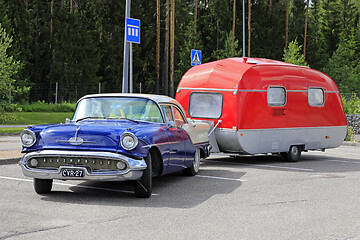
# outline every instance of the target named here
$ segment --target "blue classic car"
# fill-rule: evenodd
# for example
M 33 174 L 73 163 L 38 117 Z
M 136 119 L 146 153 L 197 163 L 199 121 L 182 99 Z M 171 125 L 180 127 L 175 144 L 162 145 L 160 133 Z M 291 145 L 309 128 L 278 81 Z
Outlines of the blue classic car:
M 180 171 L 187 175 L 195 175 L 199 172 L 200 159 L 208 157 L 210 153 L 208 134 L 210 126 L 205 123 L 192 123 L 187 121 L 182 107 L 177 101 L 167 96 L 132 94 L 96 94 L 85 96 L 79 100 L 72 120 L 67 119 L 65 124 L 31 126 L 23 130 L 20 136 L 24 155 L 19 163 L 25 176 L 34 178 L 34 189 L 39 194 L 45 194 L 51 191 L 53 179 L 70 180 L 99 180 L 120 181 L 133 180 L 136 197 L 150 197 L 152 190 L 152 177 Z

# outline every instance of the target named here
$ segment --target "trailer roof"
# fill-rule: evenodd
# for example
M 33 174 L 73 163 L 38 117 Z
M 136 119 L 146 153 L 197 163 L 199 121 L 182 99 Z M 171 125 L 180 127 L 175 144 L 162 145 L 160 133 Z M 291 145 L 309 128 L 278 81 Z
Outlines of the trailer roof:
M 326 75 L 320 72 L 307 67 L 287 63 L 273 60 L 258 58 L 229 58 L 203 64 L 193 67 L 185 73 L 177 89 L 196 88 L 204 88 L 204 86 L 214 89 L 239 89 L 241 84 L 240 83 L 244 75 L 249 69 L 256 68 L 263 66 L 284 66 L 287 71 L 283 73 L 284 75 L 293 74 L 307 78 L 306 74 L 316 75 L 321 82 L 333 85 L 333 81 Z

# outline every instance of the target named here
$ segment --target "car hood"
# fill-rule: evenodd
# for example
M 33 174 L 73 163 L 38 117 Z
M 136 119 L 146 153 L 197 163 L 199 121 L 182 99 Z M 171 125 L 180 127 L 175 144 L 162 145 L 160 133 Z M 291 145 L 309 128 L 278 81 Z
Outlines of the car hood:
M 134 133 L 141 141 L 141 132 L 144 128 L 153 127 L 157 124 L 147 123 L 136 123 L 129 121 L 83 121 L 78 123 L 51 125 L 44 128 L 40 131 L 38 138 L 37 150 L 46 149 L 73 150 L 107 151 L 114 152 L 121 150 L 122 152 L 121 145 L 119 143 L 121 134 L 126 131 Z

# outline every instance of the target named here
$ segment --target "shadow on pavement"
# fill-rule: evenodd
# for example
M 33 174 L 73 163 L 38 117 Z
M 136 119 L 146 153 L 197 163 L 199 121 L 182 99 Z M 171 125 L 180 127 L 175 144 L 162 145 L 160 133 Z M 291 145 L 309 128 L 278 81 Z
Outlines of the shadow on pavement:
M 133 207 L 188 208 L 192 208 L 204 202 L 215 195 L 222 194 L 226 194 L 234 191 L 242 185 L 241 181 L 235 181 L 198 177 L 189 177 L 178 174 L 174 174 L 160 177 L 153 178 L 153 193 L 154 195 L 147 199 L 136 198 L 133 192 L 133 182 L 109 182 L 91 181 L 83 182 L 75 186 L 70 187 L 71 192 L 67 191 L 53 191 L 49 194 L 43 195 L 41 199 L 45 201 L 49 201 L 75 204 L 125 206 Z M 201 170 L 199 174 L 203 176 L 227 176 L 232 178 L 239 179 L 246 173 L 242 172 L 232 172 L 225 170 Z M 59 188 L 54 184 L 53 189 Z M 110 189 L 108 190 L 102 190 L 99 188 Z

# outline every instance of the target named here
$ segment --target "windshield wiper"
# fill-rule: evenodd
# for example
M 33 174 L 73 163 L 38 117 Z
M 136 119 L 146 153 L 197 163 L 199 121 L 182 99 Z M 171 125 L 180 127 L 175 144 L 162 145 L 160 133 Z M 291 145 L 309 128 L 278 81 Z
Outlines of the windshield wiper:
M 103 117 L 95 116 L 86 116 L 88 117 L 84 117 L 79 119 L 75 121 L 76 123 L 83 120 L 93 118 L 99 119 L 99 118 L 103 119 Z
M 106 119 L 114 119 L 127 120 L 137 123 L 139 123 L 139 121 L 132 119 L 124 117 L 106 117 Z

